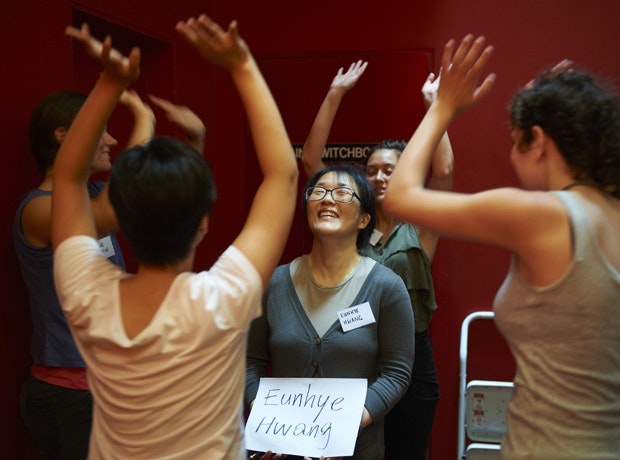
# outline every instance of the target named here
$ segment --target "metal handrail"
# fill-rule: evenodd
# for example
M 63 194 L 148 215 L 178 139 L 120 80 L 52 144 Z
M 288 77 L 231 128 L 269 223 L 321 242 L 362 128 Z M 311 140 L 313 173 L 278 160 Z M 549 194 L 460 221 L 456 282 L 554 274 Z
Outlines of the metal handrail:
M 467 361 L 468 340 L 469 326 L 472 321 L 479 319 L 494 319 L 494 311 L 478 311 L 470 314 L 465 318 L 462 324 L 461 329 L 459 356 L 460 361 L 459 388 L 458 424 L 457 455 L 457 460 L 462 460 L 466 458 L 465 447 L 465 434 L 466 412 L 465 405 L 466 385 L 467 369 L 466 371 Z

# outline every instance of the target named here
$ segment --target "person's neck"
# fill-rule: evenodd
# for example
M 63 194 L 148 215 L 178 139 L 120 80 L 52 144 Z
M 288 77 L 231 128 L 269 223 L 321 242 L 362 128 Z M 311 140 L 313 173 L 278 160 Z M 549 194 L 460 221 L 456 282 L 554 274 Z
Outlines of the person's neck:
M 570 190 L 576 187 L 596 187 L 596 186 L 593 182 L 589 181 L 579 180 L 575 180 L 565 185 L 560 189 L 564 191 Z
M 330 244 L 325 244 L 316 240 L 308 257 L 309 266 L 315 281 L 324 286 L 333 286 L 343 281 L 359 263 L 362 257 L 358 251 L 355 243 L 346 245 Z
M 148 265 L 141 263 L 139 265 L 136 273 L 136 277 L 144 279 L 156 280 L 157 279 L 163 280 L 167 278 L 174 278 L 180 274 L 186 272 L 191 272 L 193 268 L 194 257 L 191 255 L 182 261 L 177 263 L 164 266 L 158 266 Z
M 399 223 L 398 219 L 384 212 L 382 206 L 377 203 L 376 210 L 375 229 L 379 231 L 386 237 L 387 237 L 394 227 Z
M 52 189 L 52 175 L 51 171 L 47 171 L 49 172 L 46 172 L 43 182 L 37 187 L 42 190 L 51 191 Z

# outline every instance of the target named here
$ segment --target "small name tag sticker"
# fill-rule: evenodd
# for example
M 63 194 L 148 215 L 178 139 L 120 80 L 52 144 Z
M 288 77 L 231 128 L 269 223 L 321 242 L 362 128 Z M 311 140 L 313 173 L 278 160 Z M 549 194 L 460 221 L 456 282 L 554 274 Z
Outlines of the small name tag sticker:
M 372 246 L 374 246 L 380 241 L 382 236 L 383 236 L 383 233 L 375 228 L 372 233 L 369 241 Z
M 99 246 L 104 256 L 107 258 L 113 257 L 115 254 L 115 250 L 110 236 L 108 235 L 98 240 Z
M 344 332 L 346 332 L 370 324 L 375 323 L 376 321 L 369 303 L 366 302 L 337 312 L 340 323 Z

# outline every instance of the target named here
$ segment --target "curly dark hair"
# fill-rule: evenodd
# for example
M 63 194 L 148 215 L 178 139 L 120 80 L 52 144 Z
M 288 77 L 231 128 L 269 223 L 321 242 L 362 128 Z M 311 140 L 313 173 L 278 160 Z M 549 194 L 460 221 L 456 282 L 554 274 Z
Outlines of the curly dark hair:
M 523 131 L 522 143 L 527 144 L 532 141 L 532 128 L 537 125 L 554 141 L 558 149 L 573 172 L 576 180 L 588 182 L 616 198 L 620 198 L 620 100 L 611 90 L 605 87 L 590 74 L 582 70 L 571 69 L 560 72 L 546 71 L 540 74 L 533 84 L 517 92 L 512 98 L 509 108 L 512 127 Z

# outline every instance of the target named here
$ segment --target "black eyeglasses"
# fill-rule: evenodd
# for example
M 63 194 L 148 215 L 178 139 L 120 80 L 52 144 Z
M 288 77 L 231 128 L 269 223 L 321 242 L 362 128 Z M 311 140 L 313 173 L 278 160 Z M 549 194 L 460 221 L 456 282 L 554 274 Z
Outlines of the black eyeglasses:
M 305 198 L 307 202 L 319 201 L 325 198 L 328 192 L 330 193 L 333 200 L 342 203 L 350 203 L 355 196 L 359 200 L 361 199 L 351 187 L 338 187 L 331 189 L 319 186 L 313 186 L 307 188 L 305 191 Z

